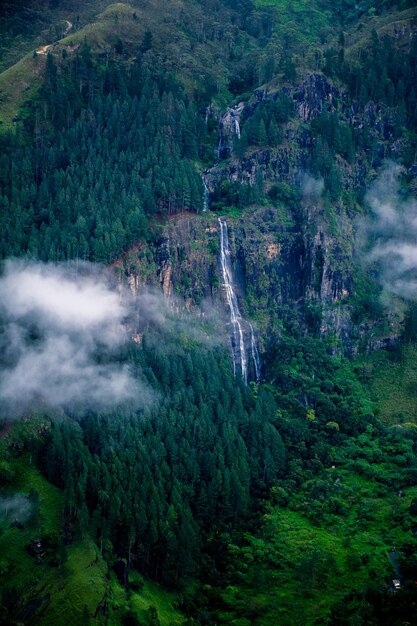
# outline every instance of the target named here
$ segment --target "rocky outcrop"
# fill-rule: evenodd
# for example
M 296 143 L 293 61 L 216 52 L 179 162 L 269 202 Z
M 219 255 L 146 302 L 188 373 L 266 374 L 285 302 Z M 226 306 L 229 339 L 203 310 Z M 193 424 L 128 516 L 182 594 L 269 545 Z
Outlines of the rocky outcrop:
M 307 75 L 303 81 L 298 84 L 296 88 L 288 93 L 295 103 L 295 107 L 299 118 L 304 121 L 310 120 L 320 115 L 325 109 L 329 111 L 336 111 L 346 106 L 347 98 L 347 94 L 335 87 L 323 74 L 315 73 Z
M 394 137 L 399 113 L 372 103 L 362 106 L 352 102 L 346 93 L 320 73 L 307 74 L 295 87 L 272 91 L 260 89 L 246 105 L 245 117 L 252 115 L 261 103 L 284 94 L 293 101 L 295 114 L 285 126 L 283 140 L 280 146 L 251 148 L 239 159 L 232 151 L 239 135 L 243 104 L 229 108 L 219 121 L 219 163 L 202 174 L 206 196 L 225 182 L 255 185 L 262 179 L 266 191 L 278 183 L 285 183 L 292 189 L 298 190 L 299 202 L 286 203 L 271 195 L 269 204 L 246 211 L 238 218 L 225 217 L 229 232 L 231 259 L 242 316 L 253 321 L 262 349 L 284 331 L 314 334 L 331 342 L 334 350 L 349 354 L 391 344 L 398 336 L 400 325 L 389 320 L 358 320 L 355 316 L 355 289 L 353 268 L 356 208 L 350 192 L 363 189 L 374 172 L 374 168 L 388 156 L 401 154 L 407 145 Z M 160 289 L 168 299 L 175 297 L 186 308 L 197 307 L 207 299 L 225 309 L 219 260 L 219 225 L 216 216 L 205 210 L 201 215 L 186 214 L 170 219 L 147 248 L 133 250 L 123 260 L 123 273 L 134 291 L 146 284 Z M 375 138 L 371 156 L 359 151 L 351 164 L 338 153 L 333 163 L 343 189 L 349 192 L 332 202 L 321 194 L 323 182 L 311 180 L 306 185 L 306 174 L 317 139 L 310 123 L 324 111 L 337 112 L 339 119 L 359 131 L 365 127 Z
M 245 117 L 250 117 L 263 102 L 270 100 L 275 101 L 283 95 L 289 98 L 294 104 L 294 116 L 285 126 L 283 143 L 275 148 L 266 147 L 250 148 L 243 157 L 237 159 L 233 152 L 233 141 L 236 136 L 236 121 L 238 124 L 244 108 L 242 104 L 234 108 L 229 108 L 219 122 L 219 146 L 218 155 L 220 163 L 208 170 L 205 180 L 211 192 L 224 180 L 253 185 L 257 176 L 261 176 L 266 186 L 278 181 L 295 185 L 299 177 L 299 172 L 309 170 L 310 156 L 317 140 L 309 123 L 324 111 L 336 113 L 340 121 L 350 126 L 353 132 L 361 132 L 365 130 L 369 134 L 371 147 L 362 152 L 359 150 L 353 162 L 349 163 L 339 155 L 336 156 L 338 170 L 343 188 L 347 190 L 360 189 L 366 184 L 376 168 L 380 167 L 386 158 L 400 159 L 409 148 L 407 139 L 396 139 L 396 130 L 404 125 L 404 113 L 399 110 L 372 102 L 363 105 L 351 100 L 347 92 L 334 84 L 323 74 L 316 72 L 304 76 L 297 85 L 274 90 L 258 89 L 245 106 Z
M 133 248 L 118 264 L 124 279 L 135 293 L 147 287 L 160 289 L 168 299 L 175 296 L 186 308 L 200 304 L 204 299 L 215 297 L 219 286 L 218 263 L 218 232 L 216 220 L 211 216 L 184 214 L 171 219 L 160 231 L 153 241 L 143 248 Z
M 224 115 L 220 117 L 219 124 L 219 140 L 217 152 L 217 156 L 218 160 L 222 160 L 231 156 L 233 149 L 233 141 L 234 137 L 240 138 L 240 117 L 244 107 L 244 103 L 240 103 L 234 107 L 229 107 Z
M 354 285 L 352 271 L 353 241 L 353 225 L 349 215 L 341 205 L 337 215 L 329 216 L 326 204 L 310 197 L 301 199 L 299 206 L 291 210 L 282 206 L 263 206 L 238 218 L 222 217 L 228 225 L 231 257 L 236 292 L 242 316 L 252 322 L 261 352 L 284 331 L 311 333 L 331 342 L 334 351 L 350 355 L 377 347 L 390 345 L 398 335 L 400 324 L 393 325 L 389 319 L 355 322 L 352 318 Z M 125 279 L 134 291 L 152 287 L 162 291 L 175 305 L 200 312 L 207 305 L 223 312 L 226 326 L 229 314 L 222 286 L 223 281 L 219 259 L 219 226 L 217 215 L 207 214 L 200 215 L 184 215 L 171 219 L 161 230 L 153 244 L 142 250 L 133 248 L 121 262 L 121 270 Z
M 302 154 L 298 145 L 286 141 L 284 145 L 275 151 L 268 148 L 248 152 L 242 159 L 232 159 L 229 163 L 212 168 L 207 172 L 208 186 L 212 192 L 216 186 L 221 185 L 221 180 L 226 180 L 243 184 L 254 185 L 256 181 L 256 177 L 261 174 L 263 180 L 271 183 L 275 181 L 286 182 L 290 184 L 295 184 L 298 177 L 300 168 L 306 167 L 307 153 Z
M 167 238 L 162 238 L 156 252 L 157 268 L 157 272 L 161 288 L 164 295 L 168 300 L 172 294 L 172 265 L 170 251 L 170 247 L 169 234 Z

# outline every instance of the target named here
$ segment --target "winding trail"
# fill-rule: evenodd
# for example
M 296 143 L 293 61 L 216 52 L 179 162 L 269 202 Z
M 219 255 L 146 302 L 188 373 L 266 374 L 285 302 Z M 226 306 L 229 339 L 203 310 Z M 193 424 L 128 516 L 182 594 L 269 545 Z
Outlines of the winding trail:
M 68 20 L 64 20 L 67 25 L 67 26 L 61 38 L 57 40 L 51 44 L 45 45 L 40 48 L 36 50 L 36 54 L 45 55 L 46 55 L 48 50 L 56 43 L 62 39 L 70 32 L 73 27 L 73 24 Z

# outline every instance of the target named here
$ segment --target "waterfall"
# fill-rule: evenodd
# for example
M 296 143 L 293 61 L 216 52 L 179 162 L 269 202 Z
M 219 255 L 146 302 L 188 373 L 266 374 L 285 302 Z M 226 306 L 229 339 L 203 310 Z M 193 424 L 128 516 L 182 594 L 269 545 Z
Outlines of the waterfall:
M 233 284 L 233 276 L 230 258 L 231 256 L 228 235 L 228 230 L 226 222 L 218 218 L 220 226 L 220 261 L 227 303 L 230 311 L 230 317 L 232 328 L 232 357 L 234 374 L 236 375 L 239 367 L 244 382 L 248 383 L 248 360 L 245 342 L 245 336 L 248 337 L 250 330 L 250 348 L 255 370 L 256 380 L 258 383 L 260 379 L 260 361 L 254 333 L 252 325 L 241 316 L 236 295 Z
M 239 119 L 236 115 L 234 118 L 235 131 L 238 138 L 240 140 L 241 135 L 240 130 L 240 124 Z
M 203 190 L 203 212 L 207 211 L 209 207 L 209 191 L 208 187 L 206 183 L 204 174 L 202 174 Z
M 219 134 L 219 140 L 217 148 L 217 160 L 220 161 L 223 148 L 223 145 L 221 131 Z
M 237 363 L 240 362 L 241 374 L 246 384 L 247 380 L 247 361 L 242 323 L 243 319 L 240 313 L 236 295 L 233 288 L 233 282 L 230 258 L 230 249 L 229 245 L 227 224 L 219 218 L 220 230 L 220 256 L 221 266 L 227 302 L 229 307 L 234 340 L 232 347 L 233 370 L 235 375 L 237 371 Z

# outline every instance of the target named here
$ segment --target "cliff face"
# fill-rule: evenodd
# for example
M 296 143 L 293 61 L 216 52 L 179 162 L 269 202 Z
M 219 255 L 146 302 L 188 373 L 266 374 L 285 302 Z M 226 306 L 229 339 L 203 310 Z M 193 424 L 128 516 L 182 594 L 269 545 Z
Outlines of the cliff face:
M 284 95 L 293 104 L 294 114 L 285 126 L 282 144 L 274 148 L 266 147 L 250 148 L 243 157 L 237 159 L 233 152 L 233 140 L 237 137 L 236 122 L 241 119 L 243 110 L 242 105 L 228 110 L 219 122 L 219 159 L 228 159 L 210 169 L 206 176 L 206 182 L 211 192 L 224 180 L 254 185 L 257 176 L 261 176 L 266 185 L 276 182 L 285 182 L 295 186 L 299 180 L 299 173 L 310 169 L 312 151 L 317 145 L 317 138 L 310 124 L 323 113 L 336 114 L 339 122 L 348 126 L 352 133 L 366 132 L 368 145 L 357 153 L 356 158 L 350 162 L 336 154 L 337 165 L 342 187 L 347 190 L 359 189 L 365 185 L 374 174 L 374 170 L 381 166 L 384 160 L 400 158 L 408 148 L 407 139 L 397 138 L 398 128 L 404 125 L 404 113 L 373 102 L 362 105 L 351 99 L 346 91 L 332 84 L 327 77 L 319 73 L 307 74 L 294 88 L 287 87 L 277 90 L 258 89 L 246 106 L 245 116 L 251 117 L 259 106 L 269 101 L 275 102 Z
M 171 219 L 155 236 L 153 242 L 140 248 L 134 248 L 124 256 L 118 264 L 122 274 L 134 293 L 146 287 L 160 289 L 168 299 L 175 297 L 187 308 L 200 305 L 204 299 L 216 299 L 219 285 L 218 262 L 218 237 L 217 220 L 210 215 L 183 214 Z
M 353 321 L 352 316 L 354 309 L 352 298 L 354 283 L 352 261 L 352 221 L 345 215 L 336 220 L 341 231 L 337 236 L 329 231 L 325 207 L 305 201 L 294 214 L 275 206 L 260 207 L 238 218 L 224 217 L 228 225 L 236 292 L 242 315 L 253 323 L 262 353 L 281 333 L 289 330 L 301 333 L 310 332 L 325 339 L 331 339 L 334 351 L 352 355 L 360 349 L 368 350 L 390 344 L 400 330 L 399 326 L 389 325 L 385 318 L 379 321 Z M 144 250 L 132 250 L 121 263 L 124 275 L 134 292 L 147 286 L 162 290 L 166 298 L 187 309 L 210 306 L 222 311 L 226 323 L 229 316 L 219 261 L 219 225 L 216 215 L 180 215 L 164 227 L 153 245 Z
M 294 87 L 256 90 L 238 119 L 251 119 L 260 107 L 287 98 L 293 109 L 288 122 L 283 125 L 283 139 L 279 146 L 250 147 L 239 159 L 233 149 L 236 137 L 233 118 L 228 111 L 219 124 L 220 144 L 227 147 L 228 159 L 211 168 L 206 175 L 206 183 L 211 191 L 216 191 L 225 180 L 232 184 L 257 185 L 261 181 L 266 192 L 283 183 L 298 191 L 300 197 L 293 203 L 276 201 L 250 215 L 245 214 L 236 224 L 236 256 L 244 277 L 248 307 L 256 317 L 265 337 L 277 332 L 283 325 L 298 326 L 301 332 L 309 331 L 333 340 L 335 349 L 349 354 L 388 345 L 397 339 L 401 331 L 401 320 L 382 315 L 378 320 L 357 314 L 357 279 L 362 270 L 355 249 L 356 230 L 358 226 L 358 198 L 368 186 L 386 160 L 402 158 L 408 148 L 408 139 L 397 134 L 404 121 L 402 111 L 372 102 L 361 104 L 351 98 L 347 92 L 319 72 L 305 75 Z M 324 174 L 324 182 L 316 172 L 314 181 L 308 174 L 327 151 L 325 133 L 316 133 L 318 118 L 323 121 L 323 116 L 333 117 L 341 132 L 340 146 Z M 356 148 L 355 157 L 349 157 L 343 142 L 355 137 Z M 333 195 L 332 184 L 339 186 L 339 192 Z M 412 166 L 408 173 L 411 178 L 416 175 Z
M 321 74 L 306 75 L 295 87 L 276 91 L 258 90 L 246 106 L 246 120 L 252 116 L 263 101 L 276 100 L 283 94 L 292 101 L 294 114 L 284 126 L 283 142 L 275 148 L 264 146 L 250 149 L 239 159 L 233 151 L 236 140 L 240 135 L 243 104 L 229 108 L 219 121 L 218 155 L 222 161 L 204 173 L 204 182 L 209 192 L 214 193 L 226 181 L 254 186 L 261 177 L 268 201 L 247 208 L 239 217 L 223 216 L 229 227 L 232 262 L 241 312 L 255 325 L 262 350 L 284 331 L 309 332 L 331 341 L 335 351 L 351 354 L 389 344 L 398 338 L 402 322 L 385 317 L 370 319 L 356 312 L 358 262 L 355 258 L 355 235 L 358 211 L 355 196 L 375 175 L 375 170 L 386 157 L 400 154 L 406 147 L 404 141 L 397 141 L 394 129 L 399 120 L 392 117 L 399 114 L 371 103 L 361 106 L 350 100 L 347 94 Z M 161 289 L 168 299 L 176 295 L 186 308 L 200 305 L 205 300 L 220 305 L 227 314 L 219 262 L 219 227 L 216 214 L 205 212 L 199 215 L 187 214 L 171 219 L 160 231 L 153 244 L 141 250 L 133 250 L 123 258 L 123 271 L 134 291 L 145 284 Z M 317 142 L 312 123 L 324 111 L 337 113 L 339 119 L 354 131 L 366 128 L 372 136 L 372 154 L 359 150 L 355 159 L 350 161 L 337 153 L 332 166 L 336 169 L 342 191 L 334 201 L 323 190 L 324 182 L 308 175 L 312 152 Z M 273 186 L 284 182 L 295 191 L 290 201 L 268 194 Z

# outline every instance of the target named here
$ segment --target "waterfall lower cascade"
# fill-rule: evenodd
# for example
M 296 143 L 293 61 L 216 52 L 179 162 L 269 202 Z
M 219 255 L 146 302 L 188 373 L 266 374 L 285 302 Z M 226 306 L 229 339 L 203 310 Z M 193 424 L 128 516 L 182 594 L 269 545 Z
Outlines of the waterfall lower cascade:
M 237 297 L 233 285 L 233 276 L 230 257 L 231 257 L 228 234 L 228 228 L 226 222 L 219 218 L 220 232 L 220 261 L 227 303 L 230 311 L 230 317 L 232 328 L 232 357 L 234 374 L 236 375 L 239 367 L 244 382 L 248 383 L 248 361 L 252 357 L 255 372 L 256 382 L 260 381 L 260 360 L 254 332 L 252 324 L 248 322 L 242 317 L 239 309 Z M 251 348 L 247 351 L 247 345 Z M 249 359 L 247 355 L 248 351 L 250 355 Z

